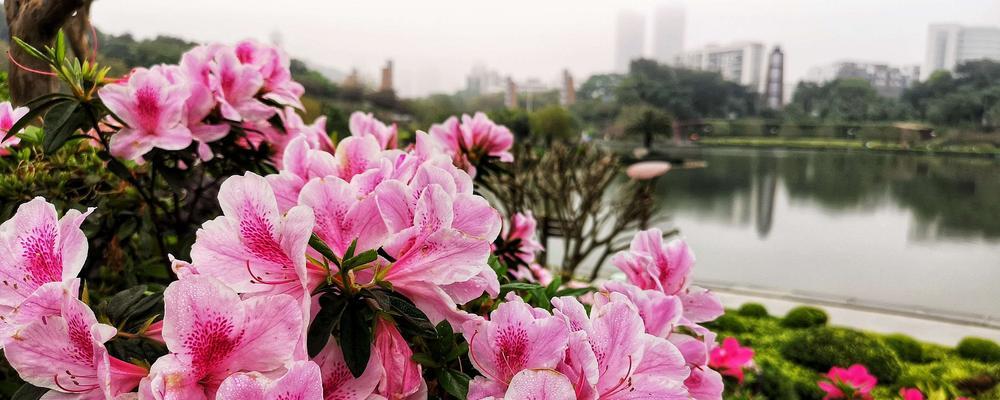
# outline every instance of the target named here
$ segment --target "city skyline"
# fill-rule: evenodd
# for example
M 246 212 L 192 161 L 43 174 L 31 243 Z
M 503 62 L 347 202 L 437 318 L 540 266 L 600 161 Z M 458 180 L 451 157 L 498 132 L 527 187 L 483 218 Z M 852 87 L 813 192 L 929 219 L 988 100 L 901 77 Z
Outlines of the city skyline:
M 581 84 L 589 74 L 613 71 L 615 16 L 623 6 L 651 15 L 658 2 L 637 0 L 616 2 L 559 0 L 541 3 L 522 0 L 521 6 L 480 4 L 451 0 L 414 4 L 380 0 L 362 3 L 332 4 L 309 1 L 293 2 L 278 8 L 263 0 L 202 2 L 184 0 L 168 3 L 145 0 L 104 0 L 94 3 L 94 24 L 105 31 L 118 34 L 129 32 L 143 39 L 163 33 L 197 41 L 234 41 L 249 37 L 267 42 L 277 31 L 292 56 L 346 73 L 357 67 L 362 76 L 377 80 L 379 69 L 388 58 L 395 61 L 395 84 L 401 95 L 410 96 L 461 90 L 472 67 L 479 63 L 521 80 L 533 77 L 557 83 L 563 69 L 569 69 Z M 866 60 L 895 65 L 915 65 L 924 63 L 928 25 L 937 23 L 1000 26 L 1000 3 L 986 0 L 964 0 L 945 5 L 931 0 L 866 2 L 855 0 L 836 2 L 779 0 L 769 1 L 707 0 L 687 3 L 683 45 L 688 49 L 740 41 L 758 41 L 769 46 L 780 45 L 786 54 L 786 82 L 793 83 L 804 78 L 809 68 L 845 59 Z

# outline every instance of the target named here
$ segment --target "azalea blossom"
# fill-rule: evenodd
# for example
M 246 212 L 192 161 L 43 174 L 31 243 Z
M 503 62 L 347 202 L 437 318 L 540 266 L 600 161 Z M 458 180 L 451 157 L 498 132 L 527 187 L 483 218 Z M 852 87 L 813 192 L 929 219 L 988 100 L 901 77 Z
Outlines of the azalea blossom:
M 197 276 L 172 282 L 164 292 L 164 314 L 162 336 L 170 353 L 158 359 L 151 367 L 149 377 L 143 379 L 141 392 L 151 399 L 213 399 L 222 382 L 234 373 L 243 371 L 270 372 L 293 360 L 293 353 L 302 334 L 303 321 L 298 302 L 288 295 L 258 296 L 243 300 L 238 294 L 218 280 L 207 276 Z
M 372 113 L 353 112 L 349 119 L 349 131 L 354 136 L 371 136 L 375 138 L 382 149 L 394 149 L 398 147 L 398 138 L 397 127 L 395 123 L 388 126 L 374 117 Z
M 184 124 L 186 98 L 189 93 L 187 85 L 182 83 L 172 83 L 161 73 L 142 68 L 133 71 L 126 83 L 115 83 L 104 86 L 97 93 L 106 107 L 126 125 L 119 131 L 112 135 L 109 144 L 111 153 L 115 156 L 130 160 L 138 160 L 145 154 L 154 148 L 169 150 L 180 150 L 190 145 L 193 139 L 191 130 Z
M 835 400 L 839 399 L 850 400 L 860 399 L 867 400 L 871 400 L 872 397 L 870 393 L 877 383 L 877 378 L 870 374 L 865 366 L 859 364 L 855 364 L 845 369 L 840 367 L 833 367 L 825 376 L 827 380 L 818 382 L 819 387 L 826 393 L 824 400 Z
M 114 327 L 98 323 L 94 314 L 84 303 L 77 299 L 75 291 L 66 290 L 59 292 L 60 298 L 50 306 L 55 306 L 54 312 L 18 329 L 4 349 L 4 356 L 22 379 L 34 385 L 52 390 L 47 398 L 107 399 L 132 390 L 147 373 L 146 369 L 111 357 L 103 345 L 117 333 Z
M 0 138 L 7 135 L 14 124 L 20 120 L 30 109 L 23 107 L 13 108 L 9 101 L 0 103 Z M 0 156 L 5 156 L 11 154 L 11 149 L 20 142 L 20 138 L 15 134 L 9 138 L 0 142 Z
M 184 67 L 177 65 L 158 65 L 151 68 L 151 71 L 161 74 L 172 84 L 178 84 L 185 85 L 187 90 L 184 110 L 185 110 L 183 122 L 190 130 L 193 138 L 198 144 L 199 157 L 203 160 L 210 160 L 214 155 L 207 144 L 216 141 L 226 136 L 230 130 L 230 126 L 225 123 L 207 123 L 206 118 L 217 108 L 217 103 L 210 89 L 204 81 L 197 76 L 190 76 Z M 188 59 L 186 54 L 184 59 Z
M 537 252 L 544 250 L 544 246 L 537 240 L 536 230 L 537 222 L 530 210 L 523 213 L 519 212 L 514 214 L 510 217 L 510 225 L 504 225 L 501 233 L 502 243 L 498 247 L 505 261 L 511 264 L 518 264 L 529 265 L 533 263 Z
M 216 398 L 218 400 L 258 400 L 323 399 L 323 387 L 321 381 L 320 367 L 311 361 L 299 361 L 290 365 L 282 376 L 273 380 L 258 372 L 239 373 L 231 375 L 223 381 L 219 388 Z
M 470 382 L 469 399 L 475 400 L 493 397 L 503 398 L 515 375 L 525 370 L 536 369 L 554 369 L 564 360 L 569 343 L 569 328 L 564 321 L 544 310 L 530 307 L 519 298 L 513 297 L 492 312 L 488 321 L 470 321 L 464 329 L 464 334 L 469 344 L 469 354 L 473 364 L 484 376 L 477 376 Z
M 232 121 L 259 121 L 267 119 L 276 112 L 274 108 L 268 106 L 255 97 L 264 85 L 264 81 L 258 66 L 241 62 L 235 49 L 225 47 L 217 49 L 212 60 L 208 63 L 209 71 L 209 86 L 212 90 L 219 104 L 222 117 Z
M 442 123 L 433 125 L 430 129 L 430 134 L 441 143 L 445 151 L 452 156 L 455 165 L 465 170 L 474 176 L 476 172 L 476 167 L 479 163 L 487 158 L 495 158 L 502 162 L 513 162 L 513 156 L 510 152 L 513 142 L 513 135 L 506 127 L 496 124 L 483 113 L 477 112 L 474 116 L 462 115 L 461 122 L 455 117 L 451 117 Z
M 507 400 L 576 400 L 577 398 L 574 387 L 567 377 L 552 369 L 529 369 L 520 372 L 514 376 L 503 398 Z M 490 397 L 486 399 L 494 399 Z
M 0 291 L 0 316 L 4 317 L 20 306 L 40 288 L 49 283 L 66 283 L 76 279 L 87 257 L 88 244 L 85 236 L 80 227 L 84 219 L 95 209 L 91 208 L 82 213 L 76 210 L 68 210 L 62 218 L 58 218 L 55 206 L 47 202 L 42 197 L 37 197 L 32 200 L 19 206 L 14 216 L 0 225 Z M 52 290 L 59 291 L 58 285 Z
M 688 392 L 683 383 L 690 373 L 679 350 L 669 341 L 645 333 L 642 320 L 634 306 L 625 296 L 615 293 L 595 295 L 595 302 L 588 316 L 582 304 L 573 297 L 563 297 L 552 300 L 556 314 L 566 321 L 572 331 L 567 359 L 557 369 L 576 383 L 578 397 L 595 399 L 628 399 L 633 398 L 688 399 Z
M 900 396 L 901 396 L 902 400 L 924 400 L 925 398 L 923 394 L 919 389 L 913 388 L 901 388 L 899 392 Z
M 744 373 L 743 369 L 751 365 L 754 353 L 753 349 L 741 346 L 736 338 L 728 337 L 722 341 L 722 346 L 716 348 L 711 351 L 709 365 L 714 369 L 720 371 L 722 375 L 732 376 L 742 383 L 744 379 Z
M 292 80 L 290 68 L 290 61 L 287 55 L 278 47 L 259 43 L 253 40 L 245 40 L 236 44 L 234 49 L 237 57 L 242 64 L 252 66 L 257 70 L 263 81 L 263 98 L 271 100 L 283 105 L 292 106 L 299 109 L 304 109 L 299 98 L 305 93 L 302 85 Z

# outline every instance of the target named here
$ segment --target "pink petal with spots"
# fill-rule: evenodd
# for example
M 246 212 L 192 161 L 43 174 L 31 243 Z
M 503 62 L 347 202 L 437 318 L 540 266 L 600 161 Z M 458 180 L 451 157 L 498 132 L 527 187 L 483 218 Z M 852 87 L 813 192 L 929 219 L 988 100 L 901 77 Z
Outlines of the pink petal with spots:
M 354 378 L 344 361 L 343 354 L 335 339 L 331 338 L 325 348 L 312 360 L 320 366 L 322 374 L 322 384 L 326 400 L 363 400 L 368 398 L 375 390 L 382 375 L 381 359 L 378 352 L 373 349 L 372 353 L 364 373 L 359 378 Z
M 681 320 L 683 309 L 681 298 L 677 296 L 669 296 L 657 290 L 642 290 L 631 284 L 624 282 L 609 281 L 604 284 L 604 290 L 623 294 L 635 305 L 644 323 L 646 332 L 657 337 L 667 337 L 672 333 L 675 327 Z
M 568 344 L 569 332 L 567 326 L 557 317 L 552 316 L 543 310 L 536 311 L 519 299 L 501 304 L 492 314 L 489 321 L 468 323 L 464 329 L 465 335 L 470 344 L 470 358 L 474 366 L 489 379 L 505 385 L 510 383 L 511 379 L 522 370 L 537 368 L 555 368 L 564 357 Z
M 323 394 L 320 367 L 311 361 L 298 361 L 288 367 L 287 372 L 279 378 L 272 380 L 259 373 L 254 372 L 234 374 L 224 380 L 219 389 L 216 400 L 304 400 L 323 399 Z
M 34 291 L 26 300 L 3 315 L 0 319 L 0 348 L 6 345 L 12 338 L 16 331 L 32 323 L 51 316 L 60 316 L 64 298 L 77 298 L 79 291 L 79 277 L 66 283 L 56 282 L 46 283 Z
M 286 293 L 298 298 L 306 291 L 305 286 L 311 279 L 310 274 L 320 271 L 307 271 L 305 253 L 312 230 L 313 218 L 312 212 L 308 207 L 296 206 L 283 215 L 278 211 L 276 197 L 265 179 L 251 172 L 242 176 L 235 176 L 226 180 L 220 189 L 219 198 L 224 215 L 205 223 L 199 231 L 191 252 L 192 262 L 200 274 L 215 277 L 240 293 Z
M 316 219 L 314 231 L 341 258 L 353 240 L 357 240 L 357 252 L 378 248 L 388 235 L 378 211 L 374 197 L 360 198 L 354 187 L 339 178 L 332 176 L 325 178 L 316 178 L 307 183 L 300 194 L 299 204 L 312 208 Z
M 57 218 L 55 207 L 40 197 L 36 198 L 20 206 L 12 218 L 0 225 L 0 306 L 16 307 L 42 285 L 49 282 L 68 282 L 78 275 L 86 258 L 88 249 L 86 238 L 80 228 L 83 221 L 94 209 L 89 209 L 83 213 L 70 209 L 61 220 Z
M 191 391 L 191 386 L 196 386 L 206 394 L 211 395 L 226 376 L 239 371 L 270 371 L 292 360 L 292 355 L 303 332 L 301 306 L 292 298 L 285 295 L 259 296 L 244 300 L 221 282 L 206 276 L 197 277 L 174 282 L 164 292 L 165 307 L 163 329 L 163 337 L 171 354 L 155 362 L 152 370 L 162 377 L 164 393 L 185 393 Z M 156 392 L 156 380 L 152 386 Z

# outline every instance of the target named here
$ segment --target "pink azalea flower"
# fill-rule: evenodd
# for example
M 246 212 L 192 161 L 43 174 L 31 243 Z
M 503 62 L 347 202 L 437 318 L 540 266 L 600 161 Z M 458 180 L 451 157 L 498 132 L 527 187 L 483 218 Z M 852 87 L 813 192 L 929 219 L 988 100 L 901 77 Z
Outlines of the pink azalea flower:
M 516 213 L 511 216 L 509 227 L 505 225 L 501 234 L 505 243 L 517 243 L 514 256 L 527 266 L 534 262 L 536 252 L 544 250 L 544 246 L 536 239 L 536 229 L 537 223 L 530 210 L 523 213 Z
M 515 269 L 510 270 L 510 274 L 516 279 L 522 281 L 536 283 L 547 286 L 552 282 L 553 278 L 551 271 L 537 263 L 532 263 L 528 265 L 520 265 Z
M 919 389 L 913 388 L 901 388 L 899 392 L 900 396 L 901 396 L 902 400 L 924 400 L 925 398 L 923 394 Z
M 191 250 L 192 263 L 200 275 L 207 275 L 218 279 L 239 293 L 289 294 L 300 299 L 311 279 L 321 278 L 324 272 L 316 266 L 308 269 L 305 256 L 314 221 L 312 210 L 304 206 L 293 207 L 286 213 L 280 213 L 274 193 L 264 178 L 248 171 L 245 175 L 230 177 L 221 185 L 218 196 L 223 215 L 205 223 L 197 233 L 197 238 Z
M 819 387 L 827 393 L 823 400 L 831 400 L 840 399 L 851 400 L 858 399 L 869 400 L 872 398 L 870 393 L 877 383 L 877 379 L 869 373 L 865 366 L 859 364 L 855 364 L 846 369 L 838 367 L 834 367 L 825 375 L 828 380 L 818 382 Z
M 413 353 L 406 341 L 401 335 L 395 325 L 379 317 L 376 323 L 374 347 L 381 361 L 381 377 L 375 393 L 387 399 L 406 399 L 421 397 L 418 393 L 423 391 L 422 398 L 426 399 L 426 384 L 422 377 L 421 366 L 412 360 Z
M 231 375 L 223 381 L 219 388 L 216 398 L 218 400 L 262 400 L 319 399 L 323 398 L 323 387 L 321 381 L 320 367 L 311 361 L 298 361 L 289 366 L 287 372 L 279 378 L 272 380 L 259 372 L 239 373 Z
M 470 347 L 469 354 L 473 364 L 484 376 L 478 376 L 470 382 L 469 399 L 476 400 L 491 397 L 503 397 L 514 377 L 522 371 L 533 369 L 554 369 L 564 359 L 569 341 L 569 332 L 565 323 L 559 318 L 550 314 L 544 310 L 530 307 L 519 298 L 515 297 L 500 305 L 491 313 L 489 321 L 469 321 L 464 331 Z
M 656 228 L 636 233 L 628 251 L 617 253 L 612 259 L 612 263 L 626 274 L 628 281 L 642 289 L 657 290 L 669 295 L 676 295 L 680 297 L 684 306 L 682 325 L 691 327 L 696 324 L 713 320 L 724 313 L 722 303 L 713 293 L 698 287 L 690 286 L 690 275 L 694 262 L 694 255 L 684 241 L 676 240 L 667 244 L 663 243 L 662 232 Z
M 459 192 L 452 175 L 439 168 L 425 164 L 419 168 L 409 185 L 397 180 L 388 180 L 380 184 L 374 192 L 379 211 L 391 235 L 382 247 L 395 261 L 378 273 L 398 291 L 410 298 L 435 323 L 445 319 L 458 328 L 476 316 L 457 309 L 456 304 L 463 304 L 479 296 L 485 291 L 495 296 L 499 291 L 499 283 L 495 273 L 487 263 L 490 252 L 490 243 L 500 232 L 499 214 L 483 198 L 467 192 Z
M 63 217 L 59 220 L 55 207 L 39 196 L 32 200 L 19 206 L 14 216 L 0 225 L 0 316 L 4 316 L 13 309 L 18 307 L 37 290 L 44 285 L 51 282 L 67 283 L 75 279 L 82 268 L 87 256 L 88 246 L 86 238 L 80 227 L 85 218 L 92 212 L 93 207 L 82 213 L 76 210 L 68 210 Z
M 670 296 L 655 290 L 644 290 L 625 282 L 608 281 L 603 286 L 604 291 L 619 293 L 628 298 L 635 306 L 643 322 L 647 333 L 657 337 L 666 338 L 671 335 L 681 319 L 683 308 L 680 298 L 676 296 Z
M 326 117 L 320 117 L 311 125 L 306 125 L 302 119 L 293 108 L 287 107 L 277 114 L 282 122 L 282 127 L 272 126 L 268 121 L 259 121 L 252 124 L 253 130 L 247 133 L 255 139 L 254 144 L 259 146 L 260 142 L 266 142 L 274 152 L 272 159 L 279 169 L 284 169 L 285 150 L 291 141 L 302 136 L 310 149 L 315 149 L 330 153 L 334 152 L 334 144 L 325 129 Z
M 299 204 L 312 208 L 316 219 L 315 232 L 334 252 L 339 257 L 343 257 L 345 252 L 352 242 L 357 240 L 357 249 L 377 249 L 388 236 L 388 232 L 379 212 L 375 197 L 361 191 L 356 184 L 349 183 L 335 176 L 329 176 L 325 178 L 314 178 L 305 185 L 300 193 Z
M 724 390 L 724 386 L 722 376 L 716 371 L 706 367 L 692 368 L 690 376 L 684 381 L 684 385 L 687 389 L 691 397 L 696 400 L 722 400 L 722 394 Z
M 170 354 L 160 358 L 152 365 L 149 378 L 143 379 L 143 390 L 157 399 L 202 399 L 213 398 L 223 381 L 234 373 L 242 371 L 268 372 L 279 368 L 293 360 L 293 353 L 303 331 L 303 321 L 298 303 L 288 295 L 259 296 L 242 300 L 238 294 L 216 279 L 204 275 L 172 282 L 164 292 L 164 310 L 163 337 Z
M 0 138 L 6 135 L 16 122 L 20 120 L 30 109 L 23 107 L 12 108 L 11 102 L 2 102 L 0 105 Z M 20 142 L 20 138 L 15 135 L 9 138 L 5 141 L 0 142 L 0 156 L 5 156 L 11 154 L 11 149 Z
M 259 68 L 253 65 L 243 64 L 238 57 L 235 50 L 230 48 L 221 48 L 215 53 L 214 58 L 209 64 L 210 71 L 209 80 L 209 85 L 212 89 L 219 104 L 221 113 L 224 118 L 234 121 L 258 121 L 265 120 L 276 113 L 275 109 L 266 105 L 255 97 L 265 84 Z
M 377 141 L 381 149 L 394 149 L 398 147 L 397 141 L 398 139 L 396 123 L 388 126 L 374 117 L 372 113 L 355 112 L 351 114 L 349 121 L 349 130 L 353 136 L 373 136 Z
M 205 161 L 211 159 L 213 155 L 207 143 L 216 141 L 226 136 L 231 128 L 228 124 L 209 124 L 204 121 L 213 111 L 217 105 L 210 88 L 197 77 L 188 76 L 183 67 L 175 65 L 158 65 L 151 68 L 153 72 L 161 74 L 172 84 L 186 85 L 187 90 L 187 98 L 185 102 L 185 111 L 183 123 L 188 127 L 194 140 L 198 142 L 198 150 L 200 158 Z
M 337 176 L 337 162 L 332 154 L 311 148 L 307 138 L 300 135 L 289 142 L 283 153 L 282 170 L 277 174 L 272 174 L 265 177 L 275 193 L 280 211 L 285 212 L 298 204 L 300 192 L 307 182 L 313 178 L 320 178 L 328 176 Z
M 709 365 L 714 369 L 722 373 L 720 374 L 735 377 L 741 384 L 744 379 L 744 373 L 743 369 L 751 365 L 754 353 L 753 349 L 741 346 L 737 339 L 728 336 L 723 342 L 721 347 L 717 347 L 711 351 Z
M 193 139 L 191 131 L 185 124 L 185 104 L 189 91 L 185 84 L 172 84 L 160 73 L 140 68 L 133 72 L 126 83 L 107 84 L 98 91 L 99 96 L 107 108 L 127 125 L 111 137 L 109 145 L 111 153 L 115 156 L 131 160 L 138 160 L 146 153 L 155 148 L 167 150 L 180 150 L 190 145 Z
M 571 329 L 568 357 L 557 369 L 575 383 L 578 396 L 584 398 L 615 399 L 646 398 L 669 399 L 688 399 L 688 394 L 682 383 L 689 375 L 683 356 L 677 348 L 667 340 L 647 334 L 640 316 L 632 303 L 623 295 L 612 293 L 608 295 L 597 295 L 589 317 L 581 303 L 571 296 L 553 299 L 554 313 L 564 319 Z
M 462 115 L 461 123 L 456 117 L 451 117 L 441 124 L 436 124 L 431 127 L 430 134 L 444 146 L 444 150 L 453 157 L 454 164 L 474 176 L 476 172 L 476 165 L 487 157 L 497 158 L 500 162 L 513 162 L 513 156 L 509 151 L 513 144 L 513 136 L 507 128 L 496 124 L 483 113 L 476 113 L 473 117 Z
M 364 400 L 369 398 L 375 391 L 383 374 L 382 362 L 378 351 L 373 348 L 371 356 L 363 374 L 357 378 L 352 375 L 344 359 L 342 351 L 335 340 L 331 338 L 325 347 L 313 360 L 321 368 L 323 390 L 326 399 L 351 400 Z
M 70 291 L 62 291 L 55 312 L 19 329 L 4 350 L 6 358 L 22 379 L 33 385 L 53 390 L 46 398 L 63 398 L 100 399 L 113 398 L 119 394 L 131 391 L 147 373 L 146 369 L 109 356 L 104 344 L 117 334 L 114 327 L 98 323 L 92 311 Z
M 253 40 L 245 40 L 236 44 L 235 49 L 236 54 L 241 63 L 255 67 L 263 79 L 263 97 L 283 105 L 292 106 L 300 109 L 304 108 L 299 99 L 305 93 L 302 85 L 292 80 L 290 68 L 290 60 L 282 50 L 274 46 L 262 44 Z

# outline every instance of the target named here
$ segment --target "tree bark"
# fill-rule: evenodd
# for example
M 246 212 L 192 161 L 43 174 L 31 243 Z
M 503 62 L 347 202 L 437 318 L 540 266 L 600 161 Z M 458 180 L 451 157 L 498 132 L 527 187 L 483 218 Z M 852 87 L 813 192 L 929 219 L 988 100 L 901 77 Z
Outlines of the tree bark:
M 6 0 L 4 5 L 11 38 L 16 37 L 39 49 L 52 44 L 60 28 L 64 27 L 71 47 L 78 58 L 85 58 L 89 44 L 88 36 L 90 32 L 89 10 L 92 0 Z M 39 96 L 58 91 L 58 81 L 53 77 L 23 70 L 12 62 L 9 68 L 9 83 L 12 101 L 16 105 L 21 105 Z M 13 42 L 10 49 L 10 55 L 20 64 L 29 68 L 48 72 L 50 69 L 46 63 L 31 56 Z

